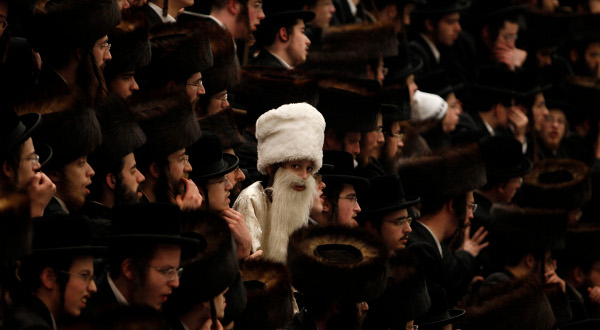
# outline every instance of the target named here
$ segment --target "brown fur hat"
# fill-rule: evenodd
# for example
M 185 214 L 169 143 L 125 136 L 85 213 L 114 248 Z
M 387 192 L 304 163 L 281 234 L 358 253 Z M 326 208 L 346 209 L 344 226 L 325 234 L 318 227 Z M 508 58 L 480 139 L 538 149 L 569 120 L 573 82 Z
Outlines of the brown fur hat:
M 474 144 L 443 149 L 429 156 L 423 156 L 405 159 L 400 162 L 399 173 L 407 194 L 420 196 L 422 201 L 448 201 L 456 197 L 483 186 L 486 182 L 485 166 L 480 157 L 478 147 Z
M 151 47 L 147 31 L 141 27 L 131 31 L 125 31 L 117 27 L 109 36 L 112 47 L 111 48 L 112 59 L 107 62 L 103 72 L 107 83 L 119 75 L 131 71 L 135 71 L 148 65 L 151 60 Z
M 199 120 L 199 124 L 203 132 L 204 131 L 211 131 L 219 136 L 221 143 L 222 150 L 229 149 L 236 149 L 244 143 L 245 141 L 237 128 L 235 114 L 232 108 L 229 108 L 214 114 L 204 117 Z
M 231 91 L 234 96 L 233 102 L 238 106 L 247 111 L 248 123 L 253 123 L 264 113 L 270 110 L 275 109 L 285 104 L 296 103 L 307 103 L 316 107 L 318 93 L 317 88 L 317 82 L 301 71 L 269 67 L 246 67 L 242 72 L 242 77 L 240 83 Z
M 381 241 L 360 229 L 334 226 L 314 226 L 302 228 L 293 233 L 289 240 L 287 259 L 288 266 L 292 274 L 292 282 L 295 288 L 302 293 L 310 296 L 345 300 L 355 302 L 374 299 L 382 294 L 385 287 L 387 272 L 387 250 Z
M 582 162 L 571 159 L 544 159 L 534 165 L 534 168 L 524 178 L 524 183 L 521 189 L 521 200 L 519 204 L 524 206 L 535 207 L 570 210 L 581 207 L 591 199 L 592 192 L 591 187 L 590 170 L 588 166 Z
M 135 154 L 139 164 L 148 165 L 153 161 L 164 159 L 176 151 L 190 146 L 200 138 L 201 132 L 195 115 L 191 107 L 188 96 L 182 91 L 164 91 L 159 92 L 139 94 L 130 101 L 132 113 L 142 128 L 147 138 L 147 143 Z
M 292 321 L 293 313 L 293 305 L 294 297 L 291 284 L 291 276 L 289 270 L 285 265 L 265 260 L 258 259 L 244 262 L 240 265 L 240 272 L 246 288 L 248 300 L 245 311 L 241 317 L 235 321 L 236 328 L 245 329 L 278 329 L 283 328 Z

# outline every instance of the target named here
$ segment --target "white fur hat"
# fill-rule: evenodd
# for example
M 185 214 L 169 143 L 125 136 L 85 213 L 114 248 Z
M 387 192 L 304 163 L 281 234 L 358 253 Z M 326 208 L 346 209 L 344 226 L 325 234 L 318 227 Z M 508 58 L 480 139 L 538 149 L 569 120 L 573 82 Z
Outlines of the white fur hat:
M 306 103 L 285 104 L 277 109 L 270 110 L 259 117 L 256 123 L 256 137 L 258 141 L 258 170 L 263 174 L 267 174 L 267 166 L 274 164 L 289 161 L 306 159 L 314 162 L 313 174 L 322 167 L 322 150 L 324 141 L 325 121 L 320 112 L 312 106 Z
M 429 93 L 424 92 L 417 90 L 415 93 L 413 101 L 411 105 L 411 119 L 417 121 L 428 120 L 426 119 L 435 118 L 439 120 L 442 120 L 446 114 L 448 109 L 448 104 L 444 99 L 437 95 Z

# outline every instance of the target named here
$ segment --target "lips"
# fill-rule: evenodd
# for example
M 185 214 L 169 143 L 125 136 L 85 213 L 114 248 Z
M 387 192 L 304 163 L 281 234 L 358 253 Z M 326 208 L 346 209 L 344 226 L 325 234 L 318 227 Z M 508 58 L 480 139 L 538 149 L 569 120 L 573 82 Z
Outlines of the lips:
M 300 192 L 305 190 L 307 188 L 304 186 L 294 185 L 296 186 L 292 186 L 292 190 L 293 189 Z

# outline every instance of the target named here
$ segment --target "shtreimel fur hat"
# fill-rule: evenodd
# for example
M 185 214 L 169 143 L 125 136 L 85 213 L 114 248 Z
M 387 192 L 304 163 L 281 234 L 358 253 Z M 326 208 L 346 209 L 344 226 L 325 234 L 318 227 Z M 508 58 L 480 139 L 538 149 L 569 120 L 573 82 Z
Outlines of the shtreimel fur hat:
M 285 104 L 277 109 L 271 110 L 259 117 L 256 123 L 256 135 L 258 142 L 258 159 L 257 168 L 263 174 L 267 175 L 267 167 L 273 164 L 304 159 L 313 161 L 314 165 L 312 173 L 316 173 L 321 167 L 322 163 L 325 123 L 323 116 L 313 107 L 307 103 Z

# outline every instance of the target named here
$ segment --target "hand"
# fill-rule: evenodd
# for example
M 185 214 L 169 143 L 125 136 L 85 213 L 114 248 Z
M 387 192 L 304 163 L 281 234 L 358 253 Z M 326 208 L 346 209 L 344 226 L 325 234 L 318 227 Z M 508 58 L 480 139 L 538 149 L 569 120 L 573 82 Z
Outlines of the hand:
M 258 250 L 247 257 L 243 260 L 254 260 L 259 259 L 261 258 L 263 254 L 263 250 Z
M 595 286 L 593 287 L 588 287 L 588 290 L 590 301 L 595 304 L 600 304 L 600 286 Z
M 229 208 L 221 212 L 220 216 L 227 221 L 233 237 L 236 243 L 237 247 L 237 251 L 238 259 L 243 259 L 250 256 L 252 245 L 252 239 L 250 235 L 242 214 L 230 208 Z
M 559 283 L 563 292 L 566 292 L 566 285 L 565 281 L 558 276 L 555 271 L 555 267 L 552 268 L 554 269 L 546 271 L 545 276 L 545 283 L 549 284 L 550 283 Z
M 185 184 L 185 193 L 183 196 L 180 194 L 176 196 L 175 201 L 182 211 L 185 210 L 196 210 L 200 208 L 202 204 L 203 199 L 197 187 L 193 181 L 185 178 L 181 178 L 183 184 Z
M 202 330 L 222 330 L 224 329 L 219 320 L 218 321 L 217 319 L 215 324 L 212 323 L 212 319 L 210 318 L 208 318 L 200 327 L 199 329 Z
M 507 45 L 503 44 L 498 44 L 494 46 L 493 53 L 494 57 L 497 62 L 504 64 L 509 68 L 509 70 L 513 71 L 517 68 L 522 66 L 525 61 L 527 57 L 527 52 L 523 50 L 517 48 L 513 48 Z
M 514 129 L 513 133 L 515 138 L 521 142 L 521 143 L 525 143 L 528 123 L 528 117 L 521 110 L 516 107 L 511 107 L 508 111 L 508 119 Z
M 479 254 L 481 250 L 489 245 L 489 242 L 482 243 L 488 233 L 484 227 L 480 227 L 474 234 L 472 238 L 470 238 L 470 226 L 465 227 L 465 233 L 463 246 L 463 250 L 469 253 L 475 257 Z
M 44 215 L 44 210 L 50 201 L 56 190 L 55 184 L 42 172 L 36 172 L 33 177 L 29 183 L 29 187 L 28 192 L 30 200 L 30 205 L 31 217 L 40 217 Z

